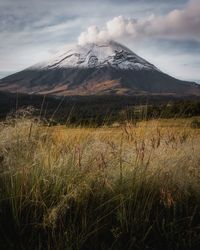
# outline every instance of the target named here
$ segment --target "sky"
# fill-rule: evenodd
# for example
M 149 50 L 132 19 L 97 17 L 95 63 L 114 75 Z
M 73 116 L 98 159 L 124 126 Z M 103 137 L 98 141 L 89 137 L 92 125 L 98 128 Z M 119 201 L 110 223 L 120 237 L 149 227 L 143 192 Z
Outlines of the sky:
M 74 44 L 78 43 L 83 45 L 89 42 L 99 42 L 112 39 L 122 43 L 131 49 L 137 54 L 154 64 L 161 70 L 175 77 L 182 79 L 200 81 L 200 0 L 99 0 L 4 0 L 0 0 L 0 78 L 23 69 L 41 61 L 47 60 L 55 55 L 58 51 L 68 48 Z

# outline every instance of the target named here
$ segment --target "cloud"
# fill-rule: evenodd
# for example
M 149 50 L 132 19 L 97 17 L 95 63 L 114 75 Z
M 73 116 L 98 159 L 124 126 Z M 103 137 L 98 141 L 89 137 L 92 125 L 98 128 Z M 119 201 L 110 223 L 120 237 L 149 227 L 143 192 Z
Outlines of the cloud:
M 182 9 L 175 9 L 171 11 L 167 14 L 160 16 L 151 15 L 146 18 L 126 18 L 122 16 L 117 16 L 110 20 L 106 23 L 106 27 L 100 29 L 96 26 L 89 27 L 86 31 L 81 33 L 78 39 L 79 44 L 83 44 L 93 42 L 99 42 L 114 39 L 118 39 L 126 37 L 137 39 L 150 38 L 148 37 L 159 38 L 164 38 L 193 40 L 200 41 L 200 0 L 190 0 L 186 6 Z

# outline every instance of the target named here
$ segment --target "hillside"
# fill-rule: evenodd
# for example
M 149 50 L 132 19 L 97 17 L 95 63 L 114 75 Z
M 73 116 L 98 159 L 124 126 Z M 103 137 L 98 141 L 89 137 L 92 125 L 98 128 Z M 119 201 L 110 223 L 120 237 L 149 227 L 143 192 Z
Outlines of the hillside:
M 17 73 L 4 78 L 0 80 L 0 91 L 18 92 L 32 94 L 71 95 L 141 95 L 167 95 L 182 96 L 195 95 L 200 96 L 200 86 L 196 83 L 178 80 L 162 72 L 156 67 L 137 55 L 129 49 L 122 45 L 113 41 L 102 44 L 88 44 L 84 46 L 76 46 L 70 50 L 64 51 L 53 59 L 49 61 L 37 64 Z

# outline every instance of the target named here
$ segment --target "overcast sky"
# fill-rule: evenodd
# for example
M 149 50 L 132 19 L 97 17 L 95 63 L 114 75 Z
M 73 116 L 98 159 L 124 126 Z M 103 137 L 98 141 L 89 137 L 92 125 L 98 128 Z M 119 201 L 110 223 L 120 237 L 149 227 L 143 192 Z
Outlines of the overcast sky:
M 75 43 L 84 44 L 88 42 L 97 42 L 102 40 L 111 39 L 117 40 L 130 48 L 136 53 L 148 60 L 162 70 L 178 78 L 200 80 L 200 0 L 98 0 L 0 0 L 0 78 L 14 72 L 21 70 L 37 62 L 46 60 L 51 57 L 59 50 L 63 48 L 68 47 Z

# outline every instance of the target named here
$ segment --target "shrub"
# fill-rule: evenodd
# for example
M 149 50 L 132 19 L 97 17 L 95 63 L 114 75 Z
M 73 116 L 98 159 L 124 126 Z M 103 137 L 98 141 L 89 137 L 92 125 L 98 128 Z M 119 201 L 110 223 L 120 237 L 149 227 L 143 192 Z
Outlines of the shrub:
M 191 127 L 197 129 L 199 129 L 200 127 L 200 120 L 196 119 L 194 119 L 191 123 Z

